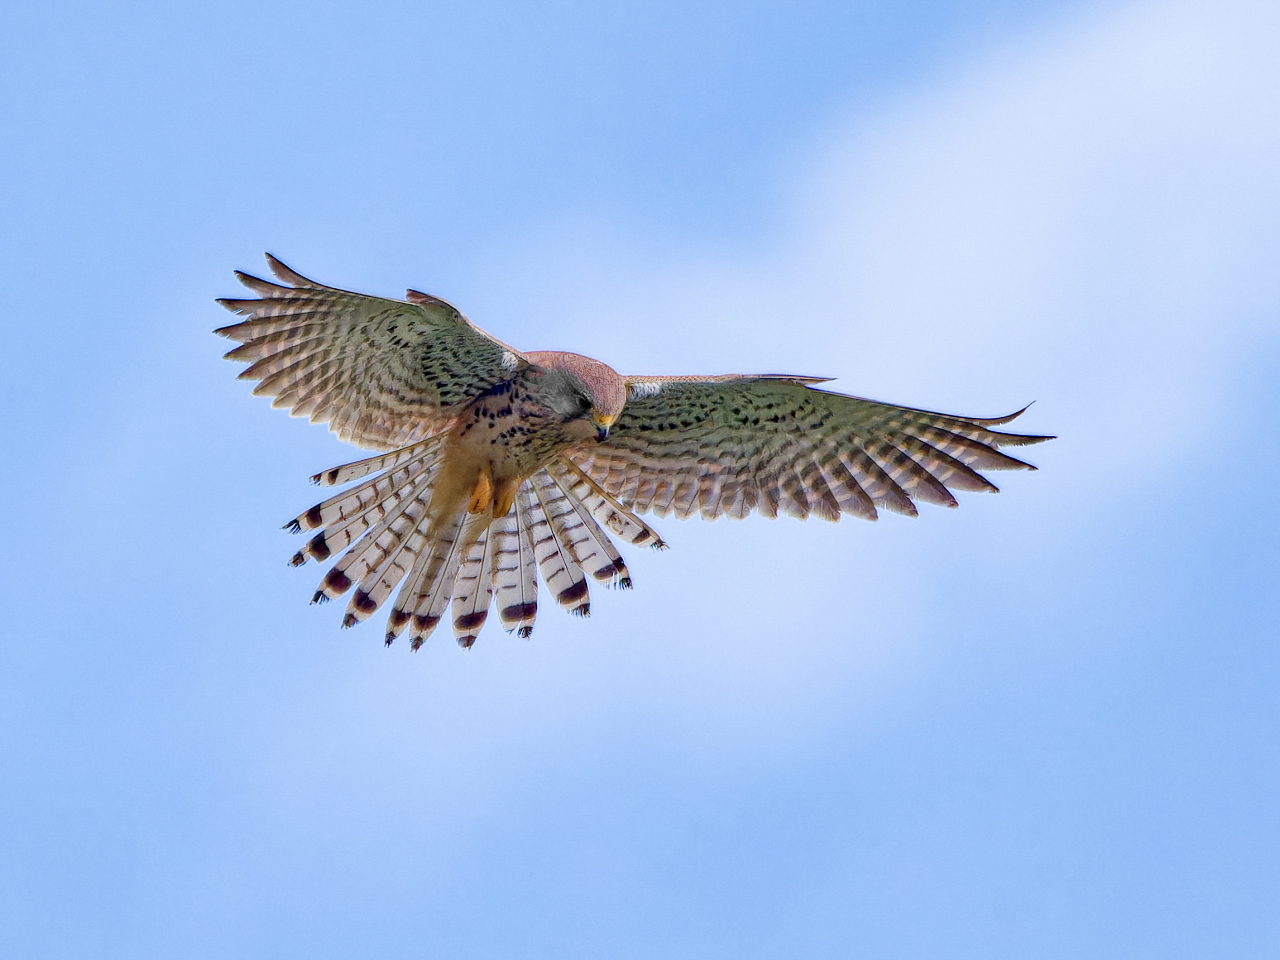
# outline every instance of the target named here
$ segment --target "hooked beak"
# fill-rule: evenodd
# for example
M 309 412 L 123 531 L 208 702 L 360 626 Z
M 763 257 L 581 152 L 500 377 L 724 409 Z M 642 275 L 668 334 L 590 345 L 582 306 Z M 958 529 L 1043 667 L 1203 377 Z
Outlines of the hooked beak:
M 597 435 L 598 441 L 602 442 L 607 438 L 609 430 L 615 418 L 606 416 L 593 416 L 592 420 L 597 429 Z

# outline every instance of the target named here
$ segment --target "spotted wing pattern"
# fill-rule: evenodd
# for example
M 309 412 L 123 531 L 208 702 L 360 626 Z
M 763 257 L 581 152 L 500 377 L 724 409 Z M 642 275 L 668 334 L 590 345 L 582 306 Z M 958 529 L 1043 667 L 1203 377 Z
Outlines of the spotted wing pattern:
M 876 520 L 878 507 L 915 516 L 915 500 L 956 507 L 951 490 L 996 491 L 978 470 L 1035 469 L 998 451 L 999 446 L 1035 444 L 1051 437 L 1003 433 L 991 429 L 1020 415 L 984 420 L 904 408 L 814 389 L 809 384 L 822 381 L 807 378 L 733 376 L 713 378 L 628 378 L 629 400 L 605 442 L 572 452 L 574 463 L 612 496 L 639 514 L 650 510 L 659 515 L 742 518 L 754 511 L 773 518 L 781 513 L 803 518 L 811 515 L 834 521 L 843 513 Z
M 441 299 L 410 291 L 409 302 L 367 296 L 321 285 L 300 275 L 268 255 L 268 263 L 282 285 L 237 272 L 237 277 L 261 299 L 222 299 L 221 304 L 249 319 L 215 331 L 242 344 L 228 353 L 227 358 L 251 363 L 239 378 L 260 381 L 253 393 L 274 397 L 273 406 L 288 408 L 293 416 L 308 416 L 312 422 L 325 422 L 341 439 L 369 448 L 388 450 L 414 443 L 439 431 L 448 421 L 450 407 L 477 396 L 494 383 L 507 379 L 526 362 L 521 355 L 476 327 L 454 307 Z

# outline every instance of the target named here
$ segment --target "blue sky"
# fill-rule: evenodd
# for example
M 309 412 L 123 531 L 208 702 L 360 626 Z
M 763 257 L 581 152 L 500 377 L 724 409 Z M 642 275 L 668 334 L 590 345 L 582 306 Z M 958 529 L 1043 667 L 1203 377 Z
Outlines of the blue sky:
M 1262 2 L 964 2 L 849 4 L 574 4 L 49 6 L 10 13 L 0 40 L 5 361 L 7 546 L 0 558 L 7 612 L 0 652 L 0 954 L 28 957 L 1257 957 L 1280 950 L 1280 548 L 1276 548 L 1280 345 L 1280 14 Z M 1022 423 L 1061 438 L 1031 451 L 1039 473 L 999 476 L 1003 493 L 879 522 L 657 522 L 672 550 L 628 554 L 637 589 L 597 596 L 589 622 L 545 610 L 529 643 L 490 627 L 467 653 L 441 634 L 416 653 L 382 646 L 379 627 L 339 631 L 340 610 L 308 607 L 316 573 L 285 567 L 296 545 L 278 526 L 315 499 L 306 477 L 354 455 L 330 436 L 251 397 L 209 331 L 228 319 L 212 298 L 235 294 L 232 268 L 260 271 L 263 249 L 324 282 L 392 296 L 411 286 L 447 296 L 492 333 L 524 349 L 573 348 L 633 373 L 776 371 L 832 376 L 846 392 L 964 414 L 997 415 L 1036 400 Z

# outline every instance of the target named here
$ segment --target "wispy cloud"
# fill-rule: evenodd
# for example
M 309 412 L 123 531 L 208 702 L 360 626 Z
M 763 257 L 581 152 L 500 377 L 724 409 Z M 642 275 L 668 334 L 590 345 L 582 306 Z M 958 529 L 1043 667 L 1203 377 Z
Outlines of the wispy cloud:
M 1274 263 L 1280 231 L 1280 60 L 1280 13 L 1264 5 L 1184 2 L 1102 8 L 1053 32 L 978 51 L 950 77 L 919 85 L 871 113 L 852 111 L 802 153 L 778 236 L 747 238 L 736 250 L 662 251 L 588 223 L 563 223 L 502 264 L 510 307 L 536 321 L 555 346 L 581 349 L 631 372 L 776 371 L 840 376 L 835 388 L 881 399 L 975 415 L 998 415 L 1036 399 L 1024 424 L 1062 437 L 1029 457 L 1049 467 L 1033 478 L 1008 478 L 1011 494 L 993 502 L 967 496 L 958 516 L 927 512 L 928 533 L 891 520 L 872 530 L 759 524 L 742 531 L 694 524 L 671 531 L 681 550 L 652 564 L 639 559 L 641 593 L 626 599 L 679 612 L 662 623 L 726 636 L 700 636 L 691 683 L 706 695 L 728 676 L 737 694 L 755 687 L 760 709 L 790 711 L 837 675 L 841 691 L 878 673 L 914 671 L 948 641 L 939 626 L 954 616 L 963 567 L 965 590 L 987 578 L 1023 594 L 1046 589 L 1045 570 L 1018 572 L 1029 541 L 1044 555 L 1092 542 L 1093 556 L 1106 557 L 1107 520 L 1200 452 L 1192 438 L 1219 430 L 1246 366 L 1275 344 L 1280 282 Z M 806 658 L 780 667 L 769 645 L 806 634 Z M 952 634 L 968 643 L 983 632 L 971 618 Z M 725 563 L 725 553 L 759 558 L 760 564 Z M 687 590 L 690 568 L 707 589 Z
M 1034 425 L 1068 435 L 1111 464 L 1096 486 L 1115 489 L 1120 464 L 1136 475 L 1179 448 L 1183 434 L 1209 425 L 1230 393 L 1236 365 L 1275 333 L 1280 293 L 1274 258 L 1280 246 L 1280 58 L 1280 12 L 1261 3 L 1138 3 L 1104 10 L 1052 33 L 977 52 L 953 77 L 920 85 L 869 115 L 853 111 L 808 148 L 797 167 L 783 235 L 728 251 L 663 253 L 573 223 L 522 262 L 520 296 L 570 303 L 565 327 L 623 367 L 648 371 L 773 370 L 841 376 L 840 389 L 903 402 L 992 415 L 1038 398 Z M 1084 465 L 1058 467 L 1086 481 Z

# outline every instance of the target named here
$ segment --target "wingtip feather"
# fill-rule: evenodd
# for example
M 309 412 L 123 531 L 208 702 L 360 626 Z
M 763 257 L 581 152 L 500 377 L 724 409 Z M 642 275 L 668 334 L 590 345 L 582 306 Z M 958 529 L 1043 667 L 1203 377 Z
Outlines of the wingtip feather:
M 319 284 L 303 276 L 290 268 L 269 252 L 264 254 L 269 267 L 274 275 L 281 280 L 297 287 L 319 287 Z

